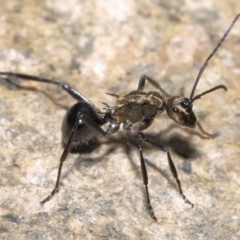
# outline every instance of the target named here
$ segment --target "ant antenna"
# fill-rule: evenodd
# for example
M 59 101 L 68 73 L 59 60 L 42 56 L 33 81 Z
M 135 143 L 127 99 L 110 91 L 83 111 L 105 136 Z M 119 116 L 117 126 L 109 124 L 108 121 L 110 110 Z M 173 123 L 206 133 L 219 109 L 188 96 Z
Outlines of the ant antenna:
M 226 91 L 227 91 L 227 87 L 223 85 L 220 85 L 216 86 L 202 93 L 197 95 L 193 98 L 191 100 L 191 104 L 196 100 L 202 98 L 200 97 L 216 90 L 221 88 L 225 90 Z
M 223 36 L 220 40 L 216 47 L 215 47 L 213 51 L 208 57 L 205 61 L 200 70 L 195 81 L 190 97 L 191 102 L 192 102 L 197 99 L 198 99 L 202 96 L 208 93 L 216 90 L 220 88 L 227 90 L 225 86 L 221 85 L 215 87 L 203 93 L 198 95 L 193 98 L 195 90 L 200 79 L 205 69 L 208 64 L 209 60 L 212 58 L 224 41 L 228 35 L 234 25 L 240 16 L 240 12 L 234 19 L 229 27 Z
M 119 96 L 119 95 L 112 93 L 108 93 L 106 92 L 105 94 L 116 97 L 117 99 Z

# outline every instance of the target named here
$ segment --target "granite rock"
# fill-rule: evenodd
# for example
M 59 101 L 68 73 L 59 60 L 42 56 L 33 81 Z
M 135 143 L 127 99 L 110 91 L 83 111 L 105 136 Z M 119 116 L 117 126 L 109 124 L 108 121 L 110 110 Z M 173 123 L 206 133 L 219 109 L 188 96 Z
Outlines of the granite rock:
M 195 132 L 177 126 L 163 113 L 157 117 L 153 124 L 146 132 L 169 147 L 179 175 L 184 193 L 196 205 L 192 210 L 179 196 L 175 183 L 168 166 L 166 153 L 147 148 L 144 154 L 148 170 L 150 198 L 159 223 L 154 223 L 145 209 L 145 199 L 138 153 L 126 146 L 126 140 L 121 131 L 110 138 L 103 139 L 100 147 L 89 155 L 70 154 L 64 165 L 60 191 L 52 200 L 41 207 L 39 202 L 45 198 L 54 187 L 60 157 L 63 150 L 61 142 L 61 123 L 67 108 L 76 101 L 55 86 L 33 82 L 18 81 L 21 89 L 8 84 L 1 78 L 0 83 L 0 239 L 162 239 L 219 239 L 240 239 L 240 161 L 240 85 L 239 81 L 240 69 L 240 19 L 218 52 L 210 62 L 199 83 L 196 92 L 200 93 L 218 84 L 227 85 L 228 91 L 219 90 L 204 97 L 194 103 L 194 110 L 203 127 L 210 132 L 220 131 L 220 136 L 214 139 L 205 139 Z M 183 94 L 189 97 L 194 81 L 202 64 L 228 27 L 240 8 L 240 2 L 232 0 L 226 1 L 209 0 L 197 1 L 180 1 L 152 0 L 148 1 L 72 0 L 49 0 L 45 1 L 27 0 L 1 1 L 0 16 L 0 71 L 18 72 L 52 78 L 69 83 L 90 99 L 98 108 L 104 108 L 103 101 L 114 107 L 115 99 L 104 92 L 120 94 L 135 90 L 141 75 L 146 74 L 157 80 L 165 90 L 174 95 Z M 152 88 L 147 85 L 146 92 Z

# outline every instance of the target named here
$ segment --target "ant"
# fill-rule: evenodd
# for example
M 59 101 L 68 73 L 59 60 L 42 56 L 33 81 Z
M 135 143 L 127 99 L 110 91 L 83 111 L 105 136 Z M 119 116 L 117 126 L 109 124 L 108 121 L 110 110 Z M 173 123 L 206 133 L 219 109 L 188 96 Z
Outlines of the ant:
M 139 81 L 137 90 L 121 95 L 106 93 L 117 98 L 116 107 L 111 107 L 107 104 L 103 103 L 106 107 L 104 112 L 100 111 L 89 99 L 68 84 L 57 81 L 35 76 L 25 74 L 8 72 L 0 72 L 4 80 L 13 83 L 7 77 L 11 76 L 25 80 L 57 85 L 78 101 L 67 111 L 62 123 L 62 138 L 64 146 L 64 150 L 61 156 L 55 186 L 51 193 L 39 204 L 43 205 L 47 202 L 59 191 L 59 187 L 62 168 L 65 161 L 70 152 L 77 152 L 82 153 L 88 150 L 97 141 L 97 137 L 104 137 L 116 133 L 119 129 L 121 124 L 123 124 L 123 131 L 129 141 L 129 144 L 137 148 L 139 152 L 143 182 L 145 188 L 147 207 L 149 214 L 153 221 L 157 222 L 150 200 L 148 189 L 148 176 L 143 155 L 143 149 L 145 144 L 162 151 L 166 152 L 170 169 L 173 176 L 176 180 L 179 192 L 184 201 L 192 207 L 194 206 L 183 193 L 177 171 L 168 148 L 160 143 L 153 140 L 146 136 L 143 131 L 151 125 L 155 117 L 166 110 L 167 114 L 173 121 L 182 126 L 193 128 L 197 126 L 201 133 L 208 138 L 215 138 L 217 134 L 211 134 L 205 131 L 197 120 L 193 110 L 193 102 L 205 95 L 219 89 L 227 90 L 226 86 L 222 85 L 218 85 L 200 94 L 194 96 L 197 85 L 209 61 L 214 55 L 221 45 L 238 19 L 240 15 L 239 13 L 234 19 L 229 27 L 212 52 L 205 61 L 198 74 L 194 84 L 189 98 L 182 96 L 172 96 L 165 92 L 157 82 L 146 75 L 142 75 Z M 147 80 L 157 91 L 144 92 L 144 88 Z M 131 131 L 133 124 L 137 124 L 137 137 L 132 135 Z M 105 132 L 101 127 L 108 123 L 109 124 Z

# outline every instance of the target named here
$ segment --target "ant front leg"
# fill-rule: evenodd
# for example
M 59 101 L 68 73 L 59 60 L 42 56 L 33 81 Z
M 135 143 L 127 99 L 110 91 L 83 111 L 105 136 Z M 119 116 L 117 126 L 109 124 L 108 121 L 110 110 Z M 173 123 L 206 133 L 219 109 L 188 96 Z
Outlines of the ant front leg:
M 88 126 L 96 135 L 105 136 L 106 133 L 91 119 L 87 116 L 83 114 L 79 111 L 77 114 L 76 120 L 72 128 L 67 142 L 65 146 L 64 150 L 60 159 L 60 164 L 58 169 L 58 173 L 56 183 L 54 188 L 48 197 L 39 203 L 42 205 L 43 205 L 47 202 L 57 193 L 59 189 L 59 185 L 60 181 L 61 173 L 64 161 L 66 160 L 68 155 L 72 148 L 72 144 L 73 144 L 76 133 L 80 122 Z
M 166 96 L 170 96 L 169 94 L 164 91 L 161 87 L 158 82 L 157 82 L 153 79 L 149 77 L 146 75 L 142 75 L 140 78 L 138 87 L 138 91 L 140 91 L 144 89 L 145 85 L 145 81 L 147 80 L 150 84 L 161 92 Z
M 181 187 L 181 183 L 178 177 L 177 171 L 173 161 L 170 154 L 169 149 L 161 144 L 160 144 L 156 142 L 151 139 L 148 138 L 143 134 L 142 129 L 140 129 L 138 130 L 138 134 L 140 138 L 142 141 L 151 146 L 167 153 L 168 161 L 171 172 L 176 181 L 178 186 L 179 192 L 181 196 L 186 203 L 191 205 L 191 207 L 194 207 L 194 203 L 193 205 L 186 197 L 183 192 Z
M 148 176 L 146 167 L 143 155 L 143 149 L 142 144 L 138 142 L 135 138 L 132 137 L 131 132 L 131 124 L 124 124 L 123 128 L 124 132 L 129 139 L 130 140 L 130 144 L 132 144 L 136 147 L 138 148 L 140 155 L 141 170 L 142 172 L 143 182 L 145 189 L 146 196 L 147 206 L 146 206 L 150 216 L 153 220 L 155 222 L 157 222 L 157 218 L 155 216 L 153 209 L 151 205 L 149 193 L 148 188 Z
M 218 136 L 219 136 L 220 133 L 218 132 L 212 134 L 205 131 L 199 122 L 197 121 L 196 123 L 201 133 L 207 136 L 207 138 L 214 138 Z

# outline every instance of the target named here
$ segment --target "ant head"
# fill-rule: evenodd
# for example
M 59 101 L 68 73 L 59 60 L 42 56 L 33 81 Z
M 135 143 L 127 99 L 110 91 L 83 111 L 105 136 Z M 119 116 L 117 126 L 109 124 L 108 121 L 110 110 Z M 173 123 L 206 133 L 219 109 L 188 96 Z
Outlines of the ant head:
M 169 117 L 174 121 L 180 125 L 192 128 L 194 128 L 196 124 L 196 120 L 197 120 L 193 111 L 192 110 L 192 104 L 191 100 L 185 97 L 175 96 L 176 97 L 171 97 L 166 100 L 166 110 Z
M 165 102 L 166 108 L 167 113 L 170 118 L 177 123 L 183 126 L 194 128 L 197 120 L 193 111 L 192 110 L 192 103 L 203 96 L 218 89 L 224 89 L 226 92 L 227 88 L 223 85 L 219 85 L 199 94 L 195 96 L 194 95 L 197 86 L 202 74 L 207 66 L 209 61 L 214 55 L 217 51 L 225 39 L 240 16 L 240 12 L 234 19 L 229 27 L 212 52 L 207 58 L 201 68 L 198 74 L 196 79 L 191 93 L 189 98 L 177 96 L 168 98 Z

